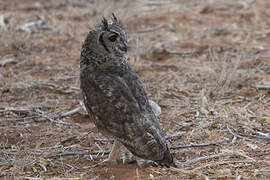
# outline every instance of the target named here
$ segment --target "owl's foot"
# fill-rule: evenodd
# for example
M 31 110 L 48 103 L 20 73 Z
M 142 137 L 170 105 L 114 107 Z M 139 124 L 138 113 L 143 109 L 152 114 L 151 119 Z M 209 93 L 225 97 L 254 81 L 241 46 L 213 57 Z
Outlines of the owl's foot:
M 146 160 L 138 157 L 132 154 L 128 149 L 123 146 L 122 145 L 121 150 L 120 159 L 122 160 L 123 164 L 125 164 L 137 162 L 137 165 L 141 168 L 149 165 L 154 166 L 158 166 L 158 164 L 151 160 Z
M 123 164 L 125 164 L 132 163 L 136 161 L 136 157 L 128 150 L 123 146 L 122 145 L 121 150 L 120 159 L 122 160 Z
M 158 164 L 155 162 L 151 160 L 147 160 L 136 157 L 136 161 L 138 166 L 141 168 L 147 166 L 151 165 L 150 166 L 158 167 Z
M 118 165 L 122 160 L 123 165 L 124 164 L 131 163 L 136 161 L 135 156 L 124 147 L 119 141 L 115 140 L 114 139 L 114 143 L 111 151 L 109 155 L 109 158 L 104 161 L 111 163 Z
M 150 165 L 153 166 L 157 166 L 159 165 L 155 162 L 151 160 L 146 160 L 133 155 L 129 150 L 122 145 L 119 141 L 115 140 L 113 145 L 112 150 L 110 153 L 109 158 L 104 161 L 105 162 L 107 162 L 118 165 L 122 160 L 123 165 L 124 164 L 127 164 L 137 162 L 137 164 L 140 168 L 143 167 Z

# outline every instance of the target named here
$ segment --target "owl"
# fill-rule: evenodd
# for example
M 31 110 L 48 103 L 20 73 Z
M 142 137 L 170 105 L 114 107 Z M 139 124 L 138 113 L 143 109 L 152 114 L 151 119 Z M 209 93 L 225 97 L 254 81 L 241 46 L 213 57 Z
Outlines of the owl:
M 108 160 L 112 162 L 117 161 L 122 147 L 126 148 L 129 151 L 136 157 L 146 160 L 151 160 L 159 164 L 167 166 L 173 166 L 174 162 L 163 133 L 160 127 L 159 122 L 150 104 L 151 102 L 148 98 L 144 89 L 136 73 L 129 64 L 127 56 L 128 44 L 125 31 L 120 26 L 119 22 L 113 13 L 111 22 L 103 18 L 102 23 L 90 30 L 82 46 L 80 60 L 80 85 L 83 95 L 85 107 L 91 120 L 102 134 L 114 139 L 114 144 Z

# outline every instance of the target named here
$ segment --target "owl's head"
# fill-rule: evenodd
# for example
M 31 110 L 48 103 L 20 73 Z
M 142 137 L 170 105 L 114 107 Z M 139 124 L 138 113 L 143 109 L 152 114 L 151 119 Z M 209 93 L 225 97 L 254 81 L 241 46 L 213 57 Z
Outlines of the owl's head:
M 104 18 L 103 18 L 101 26 L 101 30 L 98 35 L 97 38 L 97 43 L 101 45 L 107 53 L 112 53 L 116 55 L 122 55 L 126 53 L 127 51 L 128 46 L 125 32 L 124 31 L 120 26 L 118 21 L 115 15 L 113 13 L 112 15 L 112 23 L 110 23 Z

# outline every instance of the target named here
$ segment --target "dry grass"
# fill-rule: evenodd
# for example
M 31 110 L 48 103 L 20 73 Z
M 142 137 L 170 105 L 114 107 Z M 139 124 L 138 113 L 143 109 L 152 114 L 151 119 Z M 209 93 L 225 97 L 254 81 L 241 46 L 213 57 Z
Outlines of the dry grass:
M 40 179 L 44 178 L 61 179 L 208 179 L 270 179 L 270 80 L 270 39 L 269 32 L 270 26 L 269 13 L 270 3 L 266 0 L 257 1 L 243 0 L 235 1 L 231 0 L 201 1 L 196 0 L 138 1 L 89 1 L 85 0 L 53 1 L 15 1 L 0 1 L 0 153 L 0 179 Z M 179 168 L 146 167 L 140 168 L 135 164 L 113 166 L 106 164 L 96 165 L 108 156 L 112 142 L 102 136 L 88 119 L 82 107 L 79 85 L 79 60 L 81 43 L 90 27 L 98 23 L 102 16 L 108 16 L 114 11 L 119 17 L 128 33 L 130 48 L 131 64 L 139 75 L 151 99 L 159 103 L 162 108 L 161 124 L 167 136 Z

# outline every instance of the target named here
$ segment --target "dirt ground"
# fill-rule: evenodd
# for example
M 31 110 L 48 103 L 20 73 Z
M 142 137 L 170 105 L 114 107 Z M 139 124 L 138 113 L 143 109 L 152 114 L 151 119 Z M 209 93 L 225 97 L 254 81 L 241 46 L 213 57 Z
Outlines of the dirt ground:
M 270 179 L 270 0 L 160 0 L 130 1 L 118 0 L 110 1 L 78 0 L 23 0 L 0 0 L 0 179 L 27 179 L 31 180 L 46 179 L 114 179 L 118 180 L 161 179 Z M 81 45 L 89 29 L 99 23 L 103 16 L 110 17 L 112 11 L 118 16 L 128 35 L 130 63 L 138 74 L 150 98 L 159 104 L 163 110 L 160 116 L 161 127 L 165 132 L 178 168 L 171 168 L 147 166 L 140 168 L 136 164 L 114 165 L 106 163 L 98 164 L 108 157 L 113 142 L 100 134 L 83 109 L 79 78 L 79 62 Z

